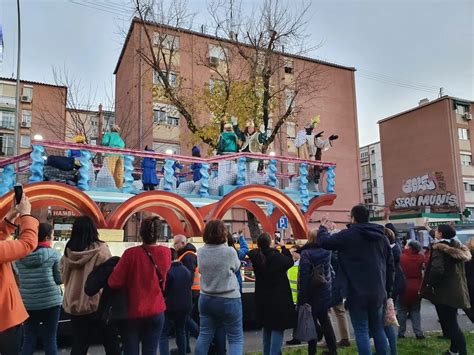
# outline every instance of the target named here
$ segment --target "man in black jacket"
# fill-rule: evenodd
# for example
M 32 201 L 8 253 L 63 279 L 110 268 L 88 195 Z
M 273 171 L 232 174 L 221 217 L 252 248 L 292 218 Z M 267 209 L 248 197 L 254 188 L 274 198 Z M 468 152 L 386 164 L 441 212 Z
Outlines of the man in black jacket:
M 174 236 L 173 240 L 174 246 L 178 256 L 177 260 L 181 262 L 191 273 L 194 279 L 192 287 L 192 299 L 193 305 L 190 318 L 189 315 L 186 322 L 186 327 L 187 333 L 197 339 L 199 332 L 199 314 L 198 307 L 200 291 L 199 288 L 199 274 L 197 271 L 197 257 L 195 245 L 187 242 L 186 236 L 178 234 Z M 190 350 L 189 341 L 189 336 L 187 336 L 187 350 Z
M 330 250 L 338 250 L 339 271 L 336 277 L 336 285 L 340 287 L 342 295 L 346 297 L 351 320 L 354 329 L 358 351 L 362 355 L 371 354 L 370 341 L 370 335 L 373 336 L 377 354 L 387 354 L 387 339 L 384 332 L 383 308 L 386 300 L 390 295 L 393 284 L 394 274 L 393 258 L 388 241 L 384 234 L 384 226 L 369 223 L 369 211 L 364 205 L 357 205 L 351 209 L 351 223 L 346 230 L 331 235 L 327 228 L 329 221 L 323 220 L 317 235 L 317 242 L 320 247 Z

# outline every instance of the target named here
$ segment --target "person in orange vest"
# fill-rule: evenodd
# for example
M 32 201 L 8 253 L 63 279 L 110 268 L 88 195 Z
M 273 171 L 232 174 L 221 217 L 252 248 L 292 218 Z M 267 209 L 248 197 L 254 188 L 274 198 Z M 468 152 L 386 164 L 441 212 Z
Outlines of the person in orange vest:
M 197 339 L 199 332 L 199 312 L 198 307 L 200 291 L 200 276 L 197 263 L 197 251 L 194 245 L 187 242 L 186 236 L 179 234 L 174 236 L 173 240 L 174 246 L 178 256 L 177 260 L 179 261 L 193 274 L 192 295 L 193 304 L 191 314 L 186 321 L 187 343 L 187 349 L 190 353 L 189 339 L 189 335 Z
M 5 355 L 16 354 L 20 353 L 23 333 L 23 322 L 28 318 L 28 314 L 23 303 L 15 278 L 12 262 L 28 256 L 37 246 L 38 240 L 38 220 L 30 215 L 31 211 L 31 205 L 27 197 L 23 195 L 20 203 L 13 207 L 6 215 L 4 220 L 0 222 L 0 336 L 0 353 Z M 8 240 L 18 226 L 19 226 L 19 239 L 15 240 Z

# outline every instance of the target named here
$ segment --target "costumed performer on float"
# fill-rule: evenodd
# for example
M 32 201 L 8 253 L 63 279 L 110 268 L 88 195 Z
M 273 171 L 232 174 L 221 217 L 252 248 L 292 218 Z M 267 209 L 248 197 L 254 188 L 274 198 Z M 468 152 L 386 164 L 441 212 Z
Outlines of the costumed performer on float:
M 109 171 L 112 175 L 114 179 L 116 187 L 120 189 L 123 185 L 124 172 L 123 157 L 120 155 L 112 154 L 106 156 L 104 162 L 106 164 Z M 103 136 L 102 143 L 103 146 L 113 148 L 117 148 L 121 149 L 125 148 L 125 144 L 120 135 L 120 127 L 117 125 L 113 125 L 110 132 L 108 132 Z
M 152 158 L 144 157 L 141 164 L 142 170 L 142 179 L 143 187 L 144 191 L 150 191 L 155 190 L 156 186 L 158 185 L 158 181 L 156 169 L 157 164 L 156 159 Z M 147 145 L 144 150 L 147 152 L 154 152 L 154 149 L 149 149 Z
M 298 131 L 295 141 L 295 145 L 297 149 L 298 158 L 309 160 L 313 160 L 321 161 L 322 157 L 322 151 L 326 151 L 332 147 L 332 141 L 338 139 L 338 135 L 332 135 L 327 139 L 323 139 L 324 130 L 314 135 L 314 130 L 320 122 L 320 116 L 318 115 L 312 119 L 310 124 L 306 125 L 302 130 Z M 314 181 L 316 191 L 319 191 L 319 183 L 323 167 L 315 165 L 313 169 L 309 169 L 309 179 Z

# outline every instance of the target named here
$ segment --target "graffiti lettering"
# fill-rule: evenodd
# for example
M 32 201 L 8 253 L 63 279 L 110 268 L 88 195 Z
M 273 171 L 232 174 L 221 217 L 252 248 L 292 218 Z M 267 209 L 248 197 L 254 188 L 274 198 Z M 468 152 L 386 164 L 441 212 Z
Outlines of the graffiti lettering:
M 403 185 L 402 188 L 403 192 L 408 194 L 410 193 L 414 193 L 427 190 L 430 191 L 435 190 L 436 188 L 435 178 L 427 174 L 422 176 L 408 179 Z
M 447 206 L 454 207 L 458 206 L 458 201 L 456 196 L 450 193 L 445 194 L 439 194 L 423 195 L 416 197 L 405 197 L 397 198 L 394 205 L 395 209 L 399 209 L 415 207 L 432 206 Z

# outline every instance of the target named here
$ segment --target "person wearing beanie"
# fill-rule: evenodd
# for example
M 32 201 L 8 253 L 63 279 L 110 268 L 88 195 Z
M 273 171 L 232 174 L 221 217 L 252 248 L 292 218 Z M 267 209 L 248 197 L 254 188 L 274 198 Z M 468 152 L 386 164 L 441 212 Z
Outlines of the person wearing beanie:
M 438 226 L 435 232 L 436 243 L 433 244 L 421 290 L 421 295 L 432 302 L 435 306 L 442 328 L 447 330 L 447 335 L 451 342 L 450 348 L 445 354 L 452 354 L 467 355 L 466 342 L 462 331 L 459 326 L 457 318 L 457 309 L 470 309 L 470 302 L 465 271 L 465 263 L 472 259 L 470 250 L 455 239 L 456 233 L 455 229 L 449 225 L 445 224 Z
M 148 191 L 155 190 L 155 188 L 158 184 L 158 180 L 156 170 L 156 159 L 150 158 L 143 158 L 141 166 L 142 168 L 142 176 L 143 190 Z M 154 149 L 149 149 L 147 145 L 144 150 L 147 152 L 154 152 Z
M 123 184 L 123 177 L 124 173 L 123 158 L 121 155 L 107 155 L 105 161 L 106 164 L 109 171 L 112 175 L 114 179 L 117 188 L 122 188 Z M 122 149 L 125 148 L 125 144 L 120 135 L 120 127 L 116 125 L 113 125 L 110 132 L 107 132 L 103 137 L 102 141 L 102 145 L 106 147 Z
M 202 164 L 200 163 L 193 163 L 190 165 L 190 169 L 193 173 L 193 181 L 196 182 L 200 180 L 201 178 L 201 174 L 200 170 L 202 166 Z M 201 157 L 201 154 L 200 149 L 198 146 L 194 146 L 192 149 L 192 156 L 195 157 Z

